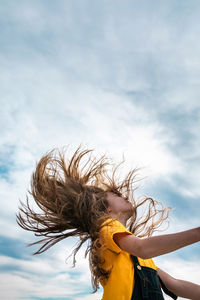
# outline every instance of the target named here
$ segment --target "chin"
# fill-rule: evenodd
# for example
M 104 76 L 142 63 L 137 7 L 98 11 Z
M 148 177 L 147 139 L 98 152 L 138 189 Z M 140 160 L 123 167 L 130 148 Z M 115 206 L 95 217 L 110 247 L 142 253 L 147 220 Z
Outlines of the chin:
M 130 217 L 133 216 L 134 212 L 134 210 L 132 206 L 131 209 L 130 208 L 129 213 Z

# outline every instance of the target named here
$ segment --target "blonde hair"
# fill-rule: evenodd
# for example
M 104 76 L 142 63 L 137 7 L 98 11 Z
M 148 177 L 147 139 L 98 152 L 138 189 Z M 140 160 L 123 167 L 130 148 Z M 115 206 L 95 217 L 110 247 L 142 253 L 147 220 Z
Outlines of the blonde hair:
M 41 213 L 35 212 L 30 206 L 28 196 L 26 196 L 26 204 L 20 201 L 21 205 L 20 210 L 16 216 L 16 220 L 19 226 L 26 230 L 34 232 L 36 236 L 42 237 L 41 239 L 28 245 L 42 244 L 34 254 L 40 254 L 60 241 L 71 236 L 77 236 L 81 239 L 74 251 L 73 268 L 76 262 L 75 258 L 76 254 L 84 242 L 88 240 L 90 242 L 85 252 L 85 258 L 89 252 L 89 264 L 91 272 L 91 282 L 95 293 L 99 287 L 99 282 L 107 280 L 111 271 L 109 270 L 104 270 L 101 266 L 104 261 L 100 255 L 102 250 L 106 246 L 102 244 L 100 238 L 100 231 L 103 226 L 102 223 L 110 217 L 107 211 L 108 205 L 106 194 L 108 191 L 124 197 L 128 197 L 134 208 L 133 213 L 127 229 L 139 237 L 149 236 L 168 218 L 170 207 L 157 209 L 156 205 L 161 203 L 149 197 L 144 197 L 141 202 L 136 202 L 133 195 L 134 190 L 138 188 L 134 186 L 139 168 L 136 168 L 130 171 L 121 182 L 115 178 L 115 174 L 121 163 L 114 167 L 110 176 L 106 167 L 112 165 L 109 160 L 105 155 L 93 160 L 90 154 L 93 150 L 86 149 L 82 151 L 79 145 L 71 158 L 66 163 L 64 147 L 62 150 L 56 148 L 44 154 L 36 165 L 36 168 L 31 177 L 31 189 L 29 192 L 33 197 L 37 205 L 41 209 Z M 148 213 L 137 221 L 137 208 L 149 201 Z M 81 169 L 80 167 L 83 158 L 88 158 Z M 162 215 L 154 222 L 154 217 L 159 213 Z M 151 220 L 151 225 L 146 224 Z

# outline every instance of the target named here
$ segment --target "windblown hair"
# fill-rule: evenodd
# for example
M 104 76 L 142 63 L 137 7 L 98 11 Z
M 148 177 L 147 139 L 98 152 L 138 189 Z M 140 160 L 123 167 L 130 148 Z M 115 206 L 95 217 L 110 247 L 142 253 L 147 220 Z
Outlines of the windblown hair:
M 27 195 L 26 198 L 26 204 L 20 201 L 21 205 L 20 210 L 16 216 L 16 220 L 19 226 L 26 230 L 34 232 L 36 236 L 42 237 L 41 239 L 28 245 L 42 244 L 34 254 L 40 254 L 60 241 L 71 236 L 77 236 L 81 239 L 74 251 L 73 268 L 76 262 L 75 258 L 76 254 L 84 242 L 89 240 L 88 246 L 85 252 L 85 259 L 89 252 L 89 264 L 91 272 L 91 282 L 95 293 L 99 287 L 99 281 L 105 282 L 108 278 L 111 270 L 105 270 L 101 267 L 104 261 L 100 255 L 102 250 L 105 245 L 101 243 L 100 232 L 104 222 L 111 217 L 107 211 L 108 205 L 107 196 L 107 192 L 112 192 L 123 197 L 127 197 L 134 207 L 132 216 L 129 220 L 128 230 L 138 237 L 150 236 L 168 217 L 171 207 L 163 208 L 162 203 L 145 196 L 139 202 L 134 199 L 134 191 L 138 188 L 133 185 L 142 179 L 137 180 L 137 172 L 139 168 L 132 169 L 121 182 L 115 175 L 118 168 L 124 161 L 120 163 L 112 169 L 111 176 L 106 168 L 112 165 L 104 155 L 97 159 L 92 160 L 91 155 L 92 150 L 82 150 L 80 145 L 69 160 L 66 162 L 64 149 L 60 150 L 56 148 L 44 154 L 36 165 L 36 168 L 31 177 L 31 189 L 29 192 L 33 197 L 41 212 L 35 212 L 31 206 Z M 146 202 L 150 202 L 146 214 L 137 220 L 138 208 Z M 154 217 L 161 212 L 161 214 L 157 221 L 154 221 Z M 80 168 L 81 162 L 86 158 L 84 166 Z M 158 203 L 162 208 L 160 209 L 155 208 Z M 150 225 L 147 224 L 151 221 Z

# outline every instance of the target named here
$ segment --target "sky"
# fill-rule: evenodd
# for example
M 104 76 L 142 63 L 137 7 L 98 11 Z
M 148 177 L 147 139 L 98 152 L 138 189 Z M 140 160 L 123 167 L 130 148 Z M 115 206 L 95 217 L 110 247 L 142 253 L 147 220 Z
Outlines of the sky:
M 199 133 L 200 123 L 200 4 L 198 0 L 138 1 L 130 0 L 120 1 L 116 0 L 104 1 L 91 0 L 77 1 L 28 0 L 24 1 L 1 0 L 0 11 L 0 202 L 0 293 L 3 300 L 100 300 L 103 292 L 102 287 L 93 295 L 88 260 L 84 258 L 85 246 L 78 252 L 76 267 L 72 268 L 72 257 L 66 261 L 79 239 L 71 238 L 59 243 L 41 255 L 32 256 L 34 248 L 25 245 L 36 240 L 34 234 L 25 231 L 16 224 L 15 215 L 18 210 L 19 200 L 25 201 L 30 184 L 30 178 L 37 162 L 43 154 L 55 147 L 69 146 L 69 157 L 80 143 L 93 150 L 95 156 L 105 154 L 118 163 L 125 154 L 125 163 L 121 176 L 135 166 L 141 167 L 141 177 L 145 177 L 135 196 L 147 195 L 171 207 L 169 228 L 162 232 L 155 232 L 154 235 L 179 232 L 199 226 L 200 198 L 200 137 Z M 199 242 L 170 253 L 153 258 L 155 264 L 173 277 L 200 284 Z

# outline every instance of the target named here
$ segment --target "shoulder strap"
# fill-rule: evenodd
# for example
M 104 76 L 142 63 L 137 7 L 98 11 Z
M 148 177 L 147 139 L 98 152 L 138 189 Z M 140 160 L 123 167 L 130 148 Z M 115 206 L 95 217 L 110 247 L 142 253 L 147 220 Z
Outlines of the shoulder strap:
M 136 263 L 136 265 L 139 264 L 140 265 L 137 257 L 131 254 L 130 255 L 135 265 Z
M 178 297 L 173 293 L 167 289 L 167 288 L 161 279 L 159 275 L 158 275 L 161 286 L 164 292 L 173 299 L 176 300 Z M 136 266 L 139 265 L 140 265 L 137 257 L 131 254 L 130 257 L 131 255 L 132 260 Z

